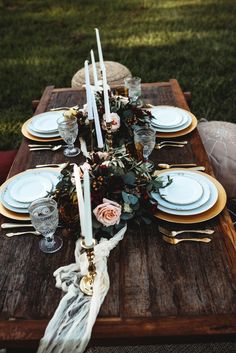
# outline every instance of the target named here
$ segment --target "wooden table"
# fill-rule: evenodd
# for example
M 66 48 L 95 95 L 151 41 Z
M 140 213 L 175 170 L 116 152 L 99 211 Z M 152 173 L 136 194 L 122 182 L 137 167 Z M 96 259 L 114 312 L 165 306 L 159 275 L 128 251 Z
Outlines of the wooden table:
M 111 254 L 108 263 L 111 282 L 111 286 L 93 330 L 91 344 L 114 344 L 156 342 L 166 342 L 207 339 L 234 339 L 236 331 L 236 236 L 228 213 L 225 209 L 220 215 L 200 226 L 213 227 L 216 231 L 212 242 L 208 244 L 183 243 L 176 247 L 163 242 L 157 228 L 158 221 L 149 226 L 138 228 L 130 227 L 121 243 Z M 55 288 L 55 283 L 52 273 L 60 266 L 71 263 L 74 259 L 74 239 L 65 239 L 63 249 L 57 253 L 50 255 L 40 252 L 38 245 L 39 238 L 29 235 L 10 239 L 4 236 L 5 231 L 1 230 L 0 243 L 1 250 L 0 263 L 0 347 L 35 347 L 42 336 L 49 319 L 53 315 L 62 295 L 61 291 Z M 208 173 L 213 173 L 197 130 L 197 129 L 185 137 L 190 143 L 180 151 L 175 149 L 164 149 L 154 152 L 152 156 L 156 162 L 194 162 L 200 165 L 205 165 Z M 167 104 L 189 109 L 176 79 L 168 82 L 147 84 L 142 85 L 143 97 L 152 104 Z M 58 106 L 71 106 L 84 103 L 85 97 L 84 91 L 69 88 L 65 89 L 58 89 L 47 87 L 36 110 L 36 114 Z M 65 158 L 61 151 L 44 153 L 40 152 L 29 153 L 27 145 L 29 141 L 24 138 L 10 172 L 10 176 L 41 163 L 64 162 Z M 1 217 L 1 223 L 7 220 Z M 179 228 L 173 223 L 172 228 Z M 169 225 L 162 221 L 165 226 Z

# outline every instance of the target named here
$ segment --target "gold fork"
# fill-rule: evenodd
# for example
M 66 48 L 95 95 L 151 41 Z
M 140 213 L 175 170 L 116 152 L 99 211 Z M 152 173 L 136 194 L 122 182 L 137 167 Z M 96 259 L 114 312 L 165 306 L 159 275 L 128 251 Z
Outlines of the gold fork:
M 185 146 L 184 144 L 174 144 L 176 143 L 171 144 L 167 143 L 162 143 L 164 144 L 157 144 L 155 145 L 155 149 L 160 149 L 164 147 L 177 147 L 181 148 Z
M 183 241 L 190 241 L 199 242 L 208 243 L 212 240 L 209 238 L 185 238 L 179 239 L 175 238 L 171 238 L 167 236 L 163 235 L 162 239 L 168 243 L 175 245 Z

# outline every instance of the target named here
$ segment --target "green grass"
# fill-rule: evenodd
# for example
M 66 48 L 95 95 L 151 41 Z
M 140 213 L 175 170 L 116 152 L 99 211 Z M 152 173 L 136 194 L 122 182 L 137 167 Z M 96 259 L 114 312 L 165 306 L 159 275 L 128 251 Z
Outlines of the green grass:
M 127 66 L 133 74 L 141 77 L 143 82 L 167 81 L 171 78 L 177 78 L 183 90 L 191 90 L 193 97 L 192 111 L 199 118 L 236 122 L 236 73 L 235 69 L 236 47 L 236 0 L 98 0 L 47 0 L 9 1 L 0 2 L 0 106 L 0 149 L 16 148 L 21 140 L 20 127 L 22 122 L 31 116 L 31 101 L 40 97 L 46 85 L 53 84 L 57 87 L 69 87 L 74 73 L 83 66 L 84 60 L 89 58 L 89 52 L 92 47 L 97 55 L 94 27 L 99 27 L 105 60 L 117 61 Z

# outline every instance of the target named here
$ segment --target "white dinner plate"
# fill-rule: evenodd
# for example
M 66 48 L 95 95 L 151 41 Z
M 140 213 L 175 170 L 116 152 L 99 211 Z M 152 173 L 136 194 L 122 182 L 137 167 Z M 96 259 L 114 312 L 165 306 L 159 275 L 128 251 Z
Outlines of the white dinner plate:
M 178 124 L 175 126 L 163 127 L 159 127 L 158 122 L 155 117 L 151 120 L 151 124 L 156 131 L 166 133 L 177 132 L 187 128 L 191 125 L 193 120 L 192 115 L 190 112 L 181 108 L 172 106 L 165 106 L 161 105 L 163 106 L 156 106 L 150 109 L 155 109 L 156 112 L 160 111 L 163 116 L 166 114 L 166 116 L 170 116 L 170 112 L 177 113 L 182 116 L 182 121 Z
M 186 205 L 191 204 L 197 201 L 202 197 L 203 193 L 203 188 L 201 184 L 197 181 L 191 178 L 188 175 L 180 174 L 175 175 L 174 173 L 171 177 L 172 179 L 172 183 L 166 187 L 160 190 L 160 195 L 162 198 L 170 203 L 180 205 Z
M 27 175 L 19 177 L 15 182 L 11 184 L 11 188 L 9 190 L 10 196 L 16 201 L 25 203 L 27 202 L 31 202 L 36 199 L 43 197 L 47 195 L 47 193 L 51 191 L 53 186 L 51 180 L 45 177 L 39 175 L 37 176 Z
M 27 210 L 30 203 L 31 202 L 22 203 L 24 202 L 19 202 L 12 198 L 11 195 L 9 191 L 11 188 L 11 183 L 9 183 L 2 191 L 1 200 L 4 206 L 5 207 L 15 212 L 20 212 L 19 209 Z M 49 178 L 49 181 L 50 179 L 54 188 L 58 182 L 58 178 L 59 174 L 57 171 L 51 171 L 37 170 L 34 172 L 27 175 L 34 175 L 32 176 L 38 175 L 43 176 Z
M 43 133 L 37 132 L 33 130 L 32 130 L 31 126 L 31 122 L 29 122 L 26 127 L 29 133 L 34 136 L 42 138 L 46 138 L 46 139 L 55 137 L 59 137 L 60 135 L 58 131 L 58 129 L 56 132 L 52 133 Z
M 183 117 L 182 113 L 173 108 L 161 108 L 155 107 L 150 109 L 150 111 L 153 117 L 152 122 L 154 124 L 158 127 L 163 128 L 173 128 L 178 126 L 182 124 L 183 118 Z
M 185 216 L 192 215 L 196 215 L 204 212 L 208 210 L 212 207 L 214 206 L 217 201 L 218 197 L 218 191 L 215 185 L 207 178 L 205 178 L 205 180 L 208 184 L 210 189 L 210 196 L 207 202 L 200 206 L 194 209 L 186 210 L 176 210 L 165 207 L 159 204 L 157 206 L 158 209 L 166 213 L 172 214 L 175 215 Z M 187 173 L 191 173 L 190 171 Z M 171 172 L 174 173 L 174 172 L 175 171 Z M 169 171 L 168 174 L 170 174 Z
M 55 133 L 58 131 L 58 127 L 57 120 L 62 116 L 63 116 L 64 111 L 55 111 L 50 112 L 47 112 L 34 116 L 31 122 L 30 128 L 34 131 L 40 133 Z
M 188 114 L 186 113 L 185 115 L 183 112 L 183 119 L 181 125 L 177 126 L 178 127 L 168 128 L 161 128 L 155 125 L 156 124 L 152 122 L 151 124 L 156 131 L 159 132 L 167 132 L 167 133 L 180 131 L 184 129 L 185 129 L 191 125 L 192 121 L 192 117 Z
M 14 181 L 20 175 L 16 175 L 13 179 L 9 181 L 3 189 L 0 195 L 0 201 L 3 205 L 3 206 L 11 211 L 19 213 L 28 213 L 28 209 L 30 202 L 25 203 L 19 202 L 13 199 L 10 194 L 9 190 L 11 187 L 11 185 Z M 27 175 L 39 176 L 37 175 L 43 176 L 48 178 L 50 179 L 53 185 L 53 189 L 56 186 L 59 180 L 60 173 L 58 171 L 54 170 L 48 170 L 48 167 L 45 171 L 45 169 L 41 169 L 29 170 L 19 174 L 22 175 L 24 174 Z
M 169 209 L 178 210 L 188 210 L 195 209 L 201 206 L 206 203 L 209 199 L 210 195 L 210 191 L 209 184 L 205 179 L 207 178 L 202 177 L 202 176 L 195 173 L 186 173 L 189 177 L 194 179 L 198 181 L 201 185 L 203 189 L 203 194 L 201 198 L 195 202 L 191 203 L 192 204 L 180 205 L 174 204 L 167 201 L 160 196 L 159 193 L 152 193 L 152 197 L 157 201 L 159 205 L 163 206 Z

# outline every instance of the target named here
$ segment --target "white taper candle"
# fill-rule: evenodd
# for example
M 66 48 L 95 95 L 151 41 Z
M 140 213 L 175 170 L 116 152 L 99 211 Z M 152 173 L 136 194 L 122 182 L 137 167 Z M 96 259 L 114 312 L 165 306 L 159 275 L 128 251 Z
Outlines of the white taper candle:
M 110 111 L 109 99 L 108 92 L 108 88 L 106 75 L 106 71 L 103 71 L 103 86 L 104 98 L 104 102 L 105 114 L 106 122 L 109 123 L 112 121 Z
M 89 173 L 88 169 L 85 169 L 84 172 L 84 202 L 85 208 L 84 206 L 86 216 L 85 229 L 84 235 L 85 239 L 85 244 L 88 246 L 92 245 L 93 241 L 92 222 L 91 209 L 91 205 L 90 186 L 90 182 Z
M 91 57 L 93 72 L 94 82 L 94 86 L 97 87 L 98 85 L 98 79 L 96 66 L 94 54 L 93 50 L 91 50 Z
M 104 144 L 101 129 L 100 122 L 98 114 L 96 102 L 94 93 L 91 89 L 92 104 L 94 117 L 95 128 L 97 140 L 98 148 L 103 148 L 104 146 Z
M 92 106 L 90 85 L 89 71 L 88 66 L 88 60 L 86 60 L 84 64 L 85 74 L 85 79 L 86 91 L 87 103 L 88 119 L 91 120 L 93 119 Z
M 84 202 L 83 194 L 82 189 L 80 175 L 80 171 L 79 167 L 75 164 L 73 169 L 74 171 L 75 183 L 77 196 L 78 202 L 79 215 L 80 219 L 81 230 L 81 234 L 84 236 L 85 231 L 84 226 L 85 221 Z
M 105 66 L 104 63 L 102 50 L 99 31 L 96 27 L 95 29 L 96 35 L 97 45 L 99 58 L 100 66 L 101 71 L 103 71 L 103 67 Z

